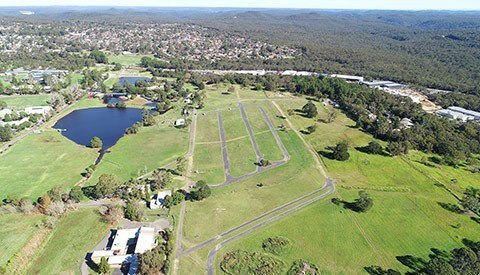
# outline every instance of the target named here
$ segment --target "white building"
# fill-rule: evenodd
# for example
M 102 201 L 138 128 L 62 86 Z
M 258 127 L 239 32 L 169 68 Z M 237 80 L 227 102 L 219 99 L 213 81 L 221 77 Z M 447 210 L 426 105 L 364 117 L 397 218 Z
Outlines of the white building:
M 475 117 L 458 112 L 448 109 L 443 109 L 438 111 L 437 110 L 437 114 L 443 117 L 449 118 L 452 119 L 459 120 L 463 122 L 467 122 L 469 120 L 474 120 L 475 118 Z
M 357 76 L 343 75 L 337 74 L 333 74 L 329 77 L 343 79 L 347 81 L 356 82 L 362 82 L 364 81 L 364 77 Z
M 181 118 L 182 119 L 177 119 L 174 123 L 175 126 L 184 126 L 185 124 L 185 119 Z
M 160 191 L 155 195 L 151 196 L 151 200 L 149 206 L 152 209 L 158 209 L 162 207 L 163 207 L 164 199 L 165 201 L 166 196 L 172 196 L 172 191 L 170 190 L 163 190 L 165 191 Z
M 106 258 L 111 268 L 120 268 L 125 263 L 130 263 L 130 270 L 129 274 L 135 274 L 135 270 L 131 270 L 137 268 L 137 259 L 136 254 L 141 254 L 151 250 L 151 249 L 157 245 L 155 235 L 156 235 L 155 228 L 151 227 L 139 227 L 141 228 L 125 229 L 120 229 L 116 231 L 111 247 L 106 247 L 105 250 L 93 251 L 91 256 L 91 260 L 96 263 L 100 263 L 102 257 Z
M 52 110 L 53 109 L 49 106 L 36 106 L 34 107 L 29 107 L 25 108 L 25 112 L 29 115 L 36 114 L 45 115 L 49 114 Z

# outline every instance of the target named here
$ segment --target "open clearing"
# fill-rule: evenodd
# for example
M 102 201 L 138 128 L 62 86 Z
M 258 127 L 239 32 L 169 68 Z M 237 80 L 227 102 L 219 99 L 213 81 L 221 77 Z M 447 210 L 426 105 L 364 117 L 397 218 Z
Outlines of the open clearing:
M 109 225 L 101 221 L 97 210 L 87 209 L 82 209 L 69 214 L 61 218 L 44 247 L 33 260 L 27 274 L 71 274 L 78 273 L 80 265 L 87 253 L 108 233 Z
M 198 144 L 195 146 L 194 159 L 194 171 L 197 172 L 193 175 L 195 180 L 203 180 L 209 184 L 217 184 L 225 181 L 224 165 L 222 157 L 221 147 L 221 143 L 214 143 L 210 144 Z
M 187 152 L 188 136 L 188 131 L 185 129 L 177 129 L 172 126 L 167 126 L 167 121 L 162 125 L 157 125 L 149 127 L 143 127 L 137 134 L 124 136 L 111 148 L 111 152 L 106 154 L 98 166 L 90 181 L 91 184 L 95 184 L 99 176 L 105 173 L 115 174 L 119 179 L 124 181 L 141 176 L 155 169 L 163 166 L 173 161 L 178 157 L 182 156 Z
M 2 225 L 0 228 L 0 252 L 0 266 L 4 266 L 10 258 L 21 249 L 25 245 L 35 232 L 39 229 L 36 225 L 40 223 L 44 217 L 39 215 L 26 216 L 22 214 L 13 213 L 11 214 L 0 214 L 0 224 Z
M 35 199 L 54 186 L 60 186 L 66 189 L 70 188 L 82 178 L 81 174 L 87 166 L 93 163 L 96 157 L 96 150 L 90 149 L 76 144 L 62 136 L 57 131 L 49 130 L 39 134 L 33 134 L 27 137 L 8 150 L 0 156 L 0 194 L 2 194 L 2 198 L 11 195 L 19 198 L 26 197 L 31 199 Z
M 409 156 L 392 158 L 384 156 L 370 155 L 358 151 L 353 147 L 364 146 L 374 138 L 351 127 L 355 124 L 340 113 L 338 118 L 330 124 L 321 123 L 296 115 L 289 117 L 298 131 L 316 123 L 318 127 L 315 133 L 303 137 L 319 151 L 344 139 L 349 140 L 351 157 L 348 161 L 342 162 L 322 158 L 330 174 L 336 181 L 337 189 L 337 197 L 350 201 L 357 197 L 358 190 L 367 190 L 374 199 L 374 207 L 367 213 L 359 214 L 335 205 L 328 201 L 319 202 L 289 217 L 285 218 L 225 247 L 218 255 L 215 266 L 218 274 L 222 273 L 219 268 L 219 260 L 225 252 L 238 248 L 262 252 L 261 243 L 265 238 L 280 235 L 289 238 L 293 243 L 293 248 L 281 257 L 288 266 L 295 260 L 300 258 L 308 260 L 317 265 L 322 273 L 343 274 L 361 273 L 364 266 L 375 265 L 397 269 L 404 272 L 409 270 L 397 260 L 397 256 L 411 255 L 417 257 L 426 257 L 430 252 L 430 248 L 449 249 L 460 246 L 462 238 L 478 239 L 477 229 L 478 225 L 467 216 L 452 213 L 440 207 L 437 202 L 456 203 L 455 198 L 445 190 L 436 186 L 434 182 L 423 173 L 423 165 L 416 163 L 417 169 L 412 168 L 409 163 L 417 158 L 419 153 L 413 151 Z M 454 176 L 462 181 L 462 186 L 475 183 L 478 176 L 462 170 L 444 167 L 426 169 L 427 174 L 432 175 L 451 188 L 450 178 Z M 286 114 L 288 109 L 297 109 L 307 102 L 303 98 L 294 101 L 278 100 L 277 103 Z M 205 256 L 205 250 L 190 257 L 185 263 L 191 267 L 197 265 L 197 261 Z M 318 105 L 321 117 L 326 116 L 323 106 Z
M 47 102 L 50 98 L 50 94 L 43 94 L 41 95 L 32 95 L 10 96 L 2 96 L 0 97 L 0 101 L 3 101 L 7 103 L 7 108 L 13 108 L 18 110 L 21 111 L 27 107 L 38 106 L 49 106 L 48 102 Z
M 109 63 L 119 63 L 125 66 L 141 65 L 140 64 L 141 58 L 144 57 L 153 57 L 153 55 L 146 55 L 126 54 L 127 55 L 119 54 L 108 54 L 110 55 L 107 55 Z

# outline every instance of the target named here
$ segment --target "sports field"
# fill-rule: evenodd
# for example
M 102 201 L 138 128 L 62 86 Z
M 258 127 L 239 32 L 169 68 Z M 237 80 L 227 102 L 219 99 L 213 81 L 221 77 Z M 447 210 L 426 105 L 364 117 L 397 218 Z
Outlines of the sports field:
M 20 111 L 27 107 L 38 106 L 48 106 L 48 100 L 50 99 L 50 95 L 48 94 L 42 94 L 40 95 L 30 95 L 8 96 L 0 96 L 0 101 L 3 101 L 7 103 L 7 108 L 12 108 Z

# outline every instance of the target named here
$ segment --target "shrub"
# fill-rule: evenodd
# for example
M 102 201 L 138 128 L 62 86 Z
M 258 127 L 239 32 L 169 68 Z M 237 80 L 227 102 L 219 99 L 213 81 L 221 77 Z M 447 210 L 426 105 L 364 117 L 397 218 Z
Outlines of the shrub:
M 371 141 L 365 148 L 366 152 L 370 154 L 381 154 L 383 153 L 383 149 L 381 145 L 377 142 L 375 141 Z
M 261 253 L 255 252 L 250 252 L 242 250 L 235 250 L 225 254 L 220 264 L 221 269 L 228 274 L 249 274 L 268 275 L 283 274 L 283 270 L 285 265 L 281 260 L 269 255 Z
M 319 274 L 318 269 L 315 265 L 304 260 L 300 259 L 295 261 L 294 262 L 287 273 L 287 275 L 314 275 Z
M 99 137 L 95 136 L 95 138 L 94 136 L 90 142 L 90 147 L 93 148 L 101 148 L 103 144 L 102 140 Z
M 275 236 L 277 237 L 270 237 L 264 240 L 262 244 L 262 248 L 267 252 L 277 255 L 280 255 L 286 252 L 286 251 L 290 246 L 291 243 L 289 239 L 279 236 Z

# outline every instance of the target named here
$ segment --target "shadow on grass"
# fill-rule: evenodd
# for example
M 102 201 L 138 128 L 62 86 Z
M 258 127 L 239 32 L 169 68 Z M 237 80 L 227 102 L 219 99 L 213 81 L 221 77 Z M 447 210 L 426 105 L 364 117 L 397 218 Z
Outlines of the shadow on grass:
M 401 273 L 395 270 L 391 269 L 386 270 L 379 266 L 372 266 L 374 265 L 370 266 L 364 267 L 364 269 L 368 274 L 373 275 L 400 275 Z
M 378 155 L 386 157 L 391 157 L 391 155 L 384 150 L 382 150 L 382 152 L 378 154 L 372 153 L 368 151 L 368 146 L 363 146 L 365 147 L 353 147 L 358 151 L 366 154 L 373 155 Z
M 448 203 L 438 202 L 438 205 L 442 207 L 444 209 L 449 211 L 453 213 L 460 214 L 464 214 L 465 212 L 464 210 L 460 208 L 457 204 Z
M 350 202 L 342 200 L 338 198 L 332 198 L 331 201 L 333 203 L 336 205 L 343 205 L 343 208 L 346 209 L 351 210 L 355 212 L 361 213 L 362 212 L 360 208 L 354 202 Z
M 397 256 L 396 259 L 405 266 L 409 267 L 411 269 L 416 272 L 420 272 L 425 266 L 427 263 L 424 259 L 417 257 L 416 257 L 409 255 L 406 255 L 402 256 Z

